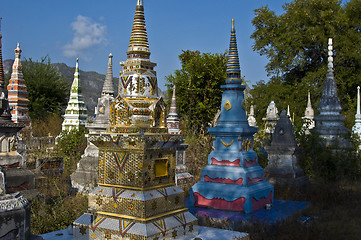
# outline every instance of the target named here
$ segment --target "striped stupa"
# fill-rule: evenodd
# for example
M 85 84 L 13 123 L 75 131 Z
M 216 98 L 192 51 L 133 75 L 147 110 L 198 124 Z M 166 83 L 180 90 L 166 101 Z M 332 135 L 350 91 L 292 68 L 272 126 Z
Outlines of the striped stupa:
M 12 121 L 16 123 L 25 123 L 28 127 L 30 123 L 30 118 L 28 115 L 28 106 L 29 102 L 27 88 L 25 84 L 25 80 L 23 79 L 22 66 L 20 58 L 22 50 L 21 51 L 20 46 L 18 42 L 17 47 L 14 51 L 15 51 L 15 59 L 12 68 L 12 73 L 7 87 L 8 93 L 8 97 L 9 105 L 11 109 Z
M 62 130 L 65 131 L 69 131 L 75 129 L 79 129 L 80 126 L 85 126 L 86 121 L 87 117 L 87 110 L 84 101 L 84 99 L 81 93 L 81 88 L 79 76 L 79 68 L 78 57 L 76 60 L 76 66 L 74 75 L 74 79 L 71 88 L 70 95 L 68 105 L 65 111 L 64 118 L 64 120 L 62 124 Z
M 232 19 L 232 25 L 230 43 L 229 50 L 229 54 L 227 64 L 227 71 L 226 69 L 227 75 L 226 84 L 242 84 L 242 80 L 240 76 L 241 74 L 239 61 L 237 45 L 236 35 L 234 23 L 234 19 Z

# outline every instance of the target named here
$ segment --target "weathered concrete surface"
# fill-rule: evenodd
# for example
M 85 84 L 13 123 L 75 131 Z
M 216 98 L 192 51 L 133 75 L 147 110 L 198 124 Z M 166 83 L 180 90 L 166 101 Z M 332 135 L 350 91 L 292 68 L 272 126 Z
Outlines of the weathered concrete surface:
M 11 194 L 6 194 L 0 197 L 0 240 L 28 239 L 30 238 L 30 205 L 28 201 L 19 193 L 13 193 Z

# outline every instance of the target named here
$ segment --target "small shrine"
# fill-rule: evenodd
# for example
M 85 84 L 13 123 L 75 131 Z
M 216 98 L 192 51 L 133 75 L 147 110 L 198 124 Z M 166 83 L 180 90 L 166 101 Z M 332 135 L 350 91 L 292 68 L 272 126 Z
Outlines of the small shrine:
M 15 59 L 12 67 L 12 71 L 8 86 L 7 86 L 9 106 L 11 110 L 11 118 L 14 123 L 23 123 L 27 126 L 30 126 L 30 118 L 28 114 L 29 110 L 27 106 L 29 103 L 27 88 L 25 84 L 25 80 L 23 79 L 22 66 L 20 58 L 22 50 L 21 51 L 20 46 L 18 42 L 17 47 L 14 51 L 15 51 Z
M 186 149 L 188 148 L 188 144 L 183 144 L 178 145 L 176 152 L 176 172 L 175 179 L 176 185 L 184 189 L 188 189 L 193 182 L 193 176 L 188 172 L 188 168 L 186 165 Z M 180 125 L 180 120 L 177 113 L 176 96 L 175 92 L 176 88 L 174 84 L 173 89 L 173 93 L 171 101 L 171 105 L 169 113 L 167 119 L 167 126 L 169 134 L 181 134 Z M 186 139 L 183 135 L 183 141 Z
M 74 223 L 73 235 L 75 239 L 175 239 L 180 238 L 191 239 L 198 234 L 197 220 L 185 207 L 185 192 L 175 185 L 176 149 L 183 141 L 183 137 L 178 134 L 169 134 L 166 125 L 166 110 L 164 101 L 158 94 L 156 74 L 154 70 L 156 64 L 149 61 L 150 54 L 147 34 L 145 24 L 143 0 L 138 0 L 137 3 L 129 47 L 127 53 L 127 61 L 120 63 L 124 68 L 120 71 L 119 84 L 119 93 L 110 108 L 110 125 L 105 134 L 89 133 L 89 140 L 99 149 L 98 186 L 89 193 L 89 207 L 87 212 L 77 219 Z
M 25 190 L 35 187 L 34 175 L 28 170 L 19 168 L 21 164 L 21 157 L 16 151 L 16 138 L 17 132 L 24 127 L 24 123 L 14 123 L 11 119 L 11 115 L 8 101 L 5 90 L 5 82 L 2 57 L 2 35 L 0 31 L 0 239 L 29 239 L 31 234 L 30 231 L 30 203 L 18 192 L 13 193 L 12 191 Z M 8 183 L 12 184 L 9 187 Z
M 252 104 L 250 107 L 250 111 L 248 115 L 248 118 L 247 119 L 250 126 L 255 127 L 257 126 L 257 124 L 254 112 L 254 107 Z
M 264 171 L 258 163 L 258 157 L 256 153 L 253 149 L 253 135 L 257 132 L 257 128 L 249 126 L 245 111 L 242 107 L 244 99 L 244 91 L 246 86 L 242 84 L 234 23 L 232 18 L 232 26 L 229 53 L 227 64 L 227 73 L 226 84 L 221 87 L 223 90 L 221 108 L 221 112 L 217 126 L 208 128 L 209 133 L 213 136 L 213 150 L 208 157 L 208 165 L 202 170 L 201 181 L 192 186 L 190 192 L 190 196 L 194 206 L 224 210 L 241 211 L 248 213 L 260 209 L 273 202 L 273 196 L 274 190 L 273 186 L 264 179 Z
M 304 117 L 301 118 L 304 120 L 303 129 L 305 129 L 306 133 L 310 133 L 308 132 L 315 127 L 314 116 L 314 109 L 312 107 L 310 93 L 308 90 L 308 97 L 307 106 L 306 108 Z
M 31 192 L 35 187 L 35 178 L 33 173 L 29 170 L 25 168 L 25 162 L 18 150 L 19 139 L 18 136 L 19 131 L 25 126 L 25 123 L 15 122 L 12 121 L 12 117 L 8 99 L 5 90 L 5 83 L 2 58 L 2 49 L 1 42 L 2 36 L 0 32 L 0 166 L 5 173 L 7 185 L 7 190 L 10 192 L 22 191 L 23 192 Z M 20 56 L 20 48 L 15 49 L 16 54 L 16 58 L 13 66 L 12 81 L 16 79 L 22 79 Z
M 78 57 L 76 60 L 76 66 L 74 75 L 74 79 L 71 88 L 70 95 L 68 105 L 65 111 L 64 120 L 62 124 L 62 130 L 65 131 L 69 131 L 73 129 L 79 129 L 80 126 L 85 126 L 87 117 L 87 110 L 81 92 L 81 88 L 79 76 L 79 74 Z
M 342 108 L 337 93 L 336 81 L 335 81 L 333 69 L 333 53 L 332 38 L 329 38 L 328 45 L 328 68 L 326 76 L 323 87 L 322 94 L 319 104 L 317 108 L 321 114 L 315 117 L 315 122 L 316 124 L 315 129 L 319 134 L 319 136 L 325 140 L 327 146 L 332 146 L 338 149 L 343 149 L 351 147 L 351 143 L 348 141 L 346 136 L 351 132 L 344 126 L 345 117 L 340 114 Z
M 99 152 L 97 147 L 93 143 L 89 141 L 89 137 L 87 137 L 87 146 L 82 156 L 80 161 L 78 162 L 76 171 L 70 176 L 71 180 L 72 187 L 75 191 L 80 192 L 88 192 L 93 189 L 96 185 L 98 178 L 97 174 L 98 158 Z M 108 62 L 106 74 L 100 98 L 98 98 L 98 103 L 96 108 L 94 120 L 86 122 L 85 126 L 88 130 L 90 134 L 96 133 L 101 134 L 106 133 L 106 130 L 109 126 L 110 107 L 114 100 L 113 76 L 112 65 L 112 54 L 110 53 L 108 58 Z
M 31 214 L 30 209 L 30 205 L 26 198 L 23 197 L 19 192 L 11 193 L 7 193 L 6 188 L 6 181 L 3 170 L 0 166 L 0 239 L 30 239 L 31 234 L 30 229 L 30 216 Z
M 273 134 L 275 127 L 279 118 L 278 114 L 278 110 L 274 101 L 271 101 L 268 107 L 267 108 L 266 117 L 261 120 L 264 120 L 265 122 L 265 132 L 271 134 Z
M 361 119 L 360 102 L 360 86 L 358 86 L 357 89 L 357 110 L 355 116 L 355 123 L 352 129 L 352 131 L 355 135 L 356 133 L 361 140 Z
M 275 128 L 272 141 L 270 146 L 266 146 L 265 148 L 268 154 L 268 165 L 264 170 L 266 179 L 271 183 L 275 185 L 289 184 L 290 185 L 301 186 L 308 183 L 308 178 L 304 174 L 304 172 L 301 168 L 298 163 L 296 151 L 297 145 L 295 138 L 294 128 L 289 116 L 287 115 L 285 110 L 281 112 L 280 118 Z

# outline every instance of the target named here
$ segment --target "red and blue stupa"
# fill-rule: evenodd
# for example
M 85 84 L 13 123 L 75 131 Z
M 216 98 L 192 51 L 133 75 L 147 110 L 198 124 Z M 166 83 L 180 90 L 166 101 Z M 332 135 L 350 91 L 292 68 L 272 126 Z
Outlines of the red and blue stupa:
M 242 107 L 244 99 L 244 91 L 246 87 L 241 78 L 234 22 L 232 18 L 232 26 L 229 53 L 227 65 L 227 73 L 226 84 L 221 86 L 223 91 L 222 98 L 221 113 L 216 127 L 207 128 L 213 139 L 213 149 L 208 158 L 208 165 L 202 170 L 201 181 L 195 184 L 190 191 L 191 199 L 195 207 L 204 207 L 224 210 L 241 211 L 247 213 L 260 209 L 273 202 L 274 187 L 264 179 L 264 171 L 258 163 L 258 157 L 253 148 L 254 135 L 258 128 L 249 126 L 245 111 Z

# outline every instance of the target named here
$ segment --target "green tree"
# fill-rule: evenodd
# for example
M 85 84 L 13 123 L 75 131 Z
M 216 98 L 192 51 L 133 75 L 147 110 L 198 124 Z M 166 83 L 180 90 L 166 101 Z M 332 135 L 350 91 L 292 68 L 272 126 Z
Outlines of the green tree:
M 222 90 L 221 92 L 220 86 L 225 83 L 226 75 L 226 67 L 227 57 L 226 53 L 221 54 L 201 53 L 198 51 L 192 51 L 188 50 L 183 52 L 179 56 L 182 68 L 176 71 L 172 74 L 166 77 L 167 80 L 169 103 L 172 95 L 172 88 L 174 84 L 176 85 L 177 107 L 178 113 L 183 121 L 185 129 L 191 133 L 200 134 L 204 136 L 209 123 L 213 120 L 215 115 L 220 107 Z
M 337 0 L 295 0 L 283 6 L 285 12 L 278 16 L 266 6 L 255 10 L 255 17 L 252 22 L 255 28 L 254 32 L 251 36 L 255 41 L 253 49 L 269 59 L 266 69 L 270 78 L 269 83 L 258 83 L 251 94 L 255 97 L 251 102 L 255 103 L 259 111 L 265 112 L 267 105 L 261 98 L 268 97 L 268 102 L 273 100 L 284 109 L 288 103 L 294 111 L 296 116 L 301 117 L 306 106 L 307 92 L 310 89 L 314 108 L 317 105 L 322 91 L 323 80 L 326 76 L 327 62 L 327 46 L 329 37 L 333 37 L 335 50 L 334 65 L 335 74 L 338 90 L 338 94 L 346 116 L 351 116 L 346 119 L 346 126 L 351 127 L 355 110 L 355 103 L 356 87 L 361 84 L 361 53 L 361 34 L 360 29 L 361 21 L 361 0 L 351 0 L 343 4 Z M 277 92 L 280 90 L 285 90 L 282 95 Z M 254 93 L 263 93 L 258 95 Z
M 76 165 L 81 158 L 82 153 L 83 154 L 86 147 L 87 143 L 85 136 L 86 131 L 85 127 L 81 127 L 78 129 L 73 129 L 70 131 L 62 131 L 60 135 L 57 139 L 56 147 L 54 150 L 54 156 L 63 158 L 64 170 L 64 176 L 68 176 L 76 170 Z
M 28 97 L 30 101 L 29 106 L 29 114 L 32 119 L 41 120 L 45 119 L 50 113 L 55 113 L 59 115 L 62 111 L 62 109 L 67 103 L 67 95 L 69 91 L 69 84 L 61 74 L 50 64 L 50 58 L 47 56 L 38 61 L 34 61 L 30 58 L 22 62 L 23 70 L 23 74 L 29 95 Z

